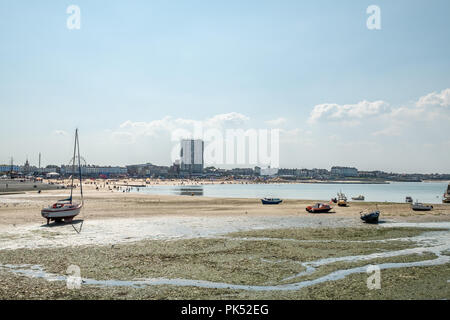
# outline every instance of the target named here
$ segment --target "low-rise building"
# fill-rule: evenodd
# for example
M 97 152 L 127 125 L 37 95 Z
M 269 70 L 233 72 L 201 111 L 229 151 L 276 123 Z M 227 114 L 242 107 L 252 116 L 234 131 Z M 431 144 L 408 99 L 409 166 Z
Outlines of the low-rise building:
M 335 166 L 331 168 L 331 174 L 335 176 L 342 177 L 356 177 L 358 176 L 358 172 L 357 168 L 351 167 L 343 167 Z
M 96 177 L 102 175 L 104 175 L 108 177 L 113 176 L 119 176 L 127 174 L 127 167 L 109 166 L 100 166 L 86 165 L 81 167 L 81 172 L 82 176 Z M 60 171 L 61 175 L 66 175 L 78 174 L 79 170 L 77 166 L 75 168 L 71 165 L 62 165 Z

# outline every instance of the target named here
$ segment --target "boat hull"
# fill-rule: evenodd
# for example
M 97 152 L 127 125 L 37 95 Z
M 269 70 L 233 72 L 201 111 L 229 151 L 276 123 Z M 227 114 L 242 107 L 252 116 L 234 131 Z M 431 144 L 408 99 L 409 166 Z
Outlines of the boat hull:
M 328 213 L 331 209 L 331 208 L 329 209 L 309 209 L 311 210 L 305 209 L 310 213 Z
M 65 206 L 61 208 L 51 208 L 53 207 L 46 208 L 41 210 L 41 215 L 45 218 L 50 220 L 61 219 L 68 219 L 72 218 L 76 216 L 80 213 L 82 207 L 81 203 L 76 205 L 70 206 Z
M 306 206 L 306 211 L 310 213 L 327 213 L 333 208 L 329 206 L 324 206 L 318 207 L 308 206 L 307 208 Z
M 450 203 L 450 194 L 444 194 L 444 199 L 441 201 L 444 203 Z
M 430 207 L 413 207 L 412 210 L 415 211 L 430 211 L 434 208 L 432 206 Z
M 281 200 L 269 200 L 261 199 L 262 204 L 265 205 L 276 205 L 281 203 L 283 201 Z
M 365 223 L 374 224 L 378 224 L 379 220 L 379 212 L 375 212 L 367 214 L 361 216 L 361 221 L 362 219 Z

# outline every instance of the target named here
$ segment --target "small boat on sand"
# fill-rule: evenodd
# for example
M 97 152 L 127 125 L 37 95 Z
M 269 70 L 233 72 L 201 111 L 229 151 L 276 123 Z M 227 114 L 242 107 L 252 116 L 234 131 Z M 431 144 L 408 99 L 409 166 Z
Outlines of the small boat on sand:
M 332 208 L 330 205 L 321 203 L 317 203 L 313 206 L 310 206 L 306 207 L 306 211 L 310 213 L 325 213 L 329 212 Z
M 445 203 L 450 203 L 450 182 L 449 185 L 448 185 L 446 193 L 443 195 L 443 199 L 442 202 Z
M 337 202 L 338 206 L 342 207 L 346 207 L 347 205 L 347 197 L 341 192 L 340 192 L 337 194 L 338 198 Z
M 405 202 L 408 203 L 413 203 L 413 201 L 412 197 L 408 196 L 405 198 Z
M 73 160 L 72 169 L 72 179 L 70 189 L 71 189 L 69 198 L 57 201 L 57 202 L 50 206 L 41 210 L 41 214 L 47 221 L 47 225 L 51 221 L 61 222 L 63 219 L 65 222 L 69 222 L 73 220 L 73 218 L 79 214 L 83 206 L 83 197 L 82 180 L 81 171 L 80 156 L 78 134 L 78 128 L 75 133 L 75 143 Z M 78 168 L 80 184 L 81 202 L 77 203 L 73 202 L 74 175 L 75 171 L 77 157 L 78 159 Z M 76 152 L 78 148 L 78 157 Z
M 363 201 L 365 200 L 365 197 L 362 195 L 360 195 L 356 197 L 352 197 L 352 200 Z
M 360 217 L 365 223 L 374 224 L 378 224 L 379 221 L 380 211 L 378 210 L 372 212 L 364 214 L 362 212 L 360 213 L 361 217 Z
M 434 208 L 433 207 L 432 205 L 427 205 L 417 202 L 415 202 L 415 203 L 411 205 L 412 210 L 417 211 L 430 211 Z
M 278 204 L 282 202 L 282 200 L 278 198 L 270 198 L 264 197 L 266 198 L 261 199 L 262 204 L 267 205 L 274 205 Z

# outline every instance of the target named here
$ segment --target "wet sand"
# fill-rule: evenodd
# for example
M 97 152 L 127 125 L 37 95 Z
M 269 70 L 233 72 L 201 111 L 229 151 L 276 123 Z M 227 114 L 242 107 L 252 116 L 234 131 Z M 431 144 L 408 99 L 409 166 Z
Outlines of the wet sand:
M 231 232 L 273 228 L 303 228 L 356 227 L 364 225 L 360 219 L 360 212 L 378 208 L 381 212 L 381 223 L 420 222 L 441 222 L 450 221 L 450 204 L 435 205 L 434 211 L 428 212 L 413 212 L 408 204 L 352 202 L 346 207 L 334 206 L 331 212 L 326 214 L 311 214 L 305 211 L 305 207 L 316 202 L 301 200 L 284 200 L 280 205 L 262 205 L 259 199 L 210 198 L 199 196 L 161 196 L 124 192 L 107 186 L 96 189 L 95 185 L 84 186 L 85 204 L 83 210 L 76 218 L 73 225 L 52 223 L 47 227 L 45 219 L 40 216 L 40 209 L 60 199 L 66 197 L 68 190 L 53 190 L 0 196 L 0 249 L 31 248 L 35 247 L 110 244 L 151 239 L 167 239 L 205 237 Z M 82 227 L 82 237 L 75 232 L 74 227 L 78 229 Z M 75 189 L 73 195 L 78 196 L 79 191 Z
M 380 294 L 379 299 L 402 298 L 449 298 L 448 290 L 439 284 L 448 278 L 448 230 L 450 226 L 450 204 L 435 205 L 432 212 L 413 212 L 408 204 L 351 202 L 348 207 L 334 206 L 330 214 L 309 214 L 304 208 L 316 201 L 285 200 L 279 205 L 262 205 L 259 199 L 210 198 L 199 196 L 160 196 L 118 191 L 113 185 L 86 184 L 84 188 L 85 206 L 73 224 L 47 224 L 40 214 L 41 208 L 67 196 L 67 190 L 52 190 L 0 196 L 0 283 L 5 289 L 0 289 L 0 298 L 52 298 L 56 293 L 64 297 L 95 299 L 107 297 L 116 299 L 131 298 L 187 298 L 292 299 L 319 298 L 347 298 L 342 293 L 342 287 L 358 287 L 357 291 L 349 291 L 353 298 L 371 298 L 370 290 L 364 289 L 366 281 L 364 277 L 367 263 L 378 263 L 390 278 L 391 287 Z M 83 273 L 85 283 L 80 290 L 73 291 L 65 288 L 66 270 L 71 263 L 79 265 Z M 378 226 L 366 225 L 359 219 L 360 211 L 374 209 L 381 210 L 381 222 Z M 423 235 L 407 228 L 435 228 L 436 232 Z M 418 280 L 412 283 L 403 281 L 404 277 L 414 275 Z M 283 275 L 283 279 L 271 278 L 267 275 Z M 310 294 L 310 289 L 321 293 L 315 296 Z M 405 288 L 403 292 L 396 290 L 400 285 Z M 427 286 L 430 282 L 434 286 L 432 291 Z M 76 189 L 73 195 L 78 196 L 80 190 Z M 313 273 L 302 272 L 315 268 Z
M 59 189 L 63 186 L 53 182 L 49 183 L 48 182 L 36 181 L 20 179 L 11 180 L 0 180 L 0 195 L 5 194 L 18 193 L 22 193 L 27 191 L 50 190 L 54 190 Z
M 151 195 L 119 191 L 107 185 L 96 190 L 94 185 L 83 186 L 85 203 L 84 208 L 78 218 L 98 220 L 116 218 L 130 218 L 164 216 L 227 217 L 275 217 L 290 217 L 313 216 L 305 210 L 306 206 L 314 204 L 317 200 L 285 200 L 279 205 L 262 205 L 260 199 L 211 198 L 199 196 Z M 69 190 L 50 190 L 39 192 L 27 192 L 23 194 L 0 195 L 0 225 L 25 224 L 29 223 L 40 224 L 45 222 L 40 214 L 40 210 L 58 200 L 67 196 Z M 333 208 L 330 213 L 319 215 L 325 218 L 342 217 L 358 219 L 361 211 L 379 209 L 383 218 L 407 221 L 450 221 L 450 204 L 436 204 L 431 212 L 413 212 L 409 204 L 356 202 L 349 202 L 349 207 L 342 207 L 332 204 Z M 79 189 L 74 189 L 74 199 L 79 197 Z

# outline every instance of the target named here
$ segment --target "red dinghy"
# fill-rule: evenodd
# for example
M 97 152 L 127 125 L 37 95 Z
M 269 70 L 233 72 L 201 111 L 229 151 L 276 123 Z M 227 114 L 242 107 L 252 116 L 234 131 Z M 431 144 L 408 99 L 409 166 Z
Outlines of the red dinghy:
M 319 203 L 318 203 L 313 206 L 310 206 L 306 207 L 306 211 L 310 212 L 311 213 L 326 213 L 328 212 L 333 208 L 327 204 Z
M 69 222 L 73 220 L 73 218 L 79 214 L 83 206 L 83 201 L 82 180 L 81 171 L 80 156 L 78 134 L 78 129 L 76 129 L 75 136 L 75 142 L 72 172 L 73 173 L 75 172 L 75 164 L 77 156 L 78 158 L 78 166 L 80 185 L 81 198 L 81 202 L 75 204 L 72 200 L 74 181 L 74 173 L 72 176 L 71 190 L 69 198 L 57 201 L 56 203 L 48 207 L 41 210 L 41 214 L 47 221 L 47 225 L 51 221 L 61 222 L 63 219 L 65 222 Z M 78 156 L 75 155 L 78 148 Z

